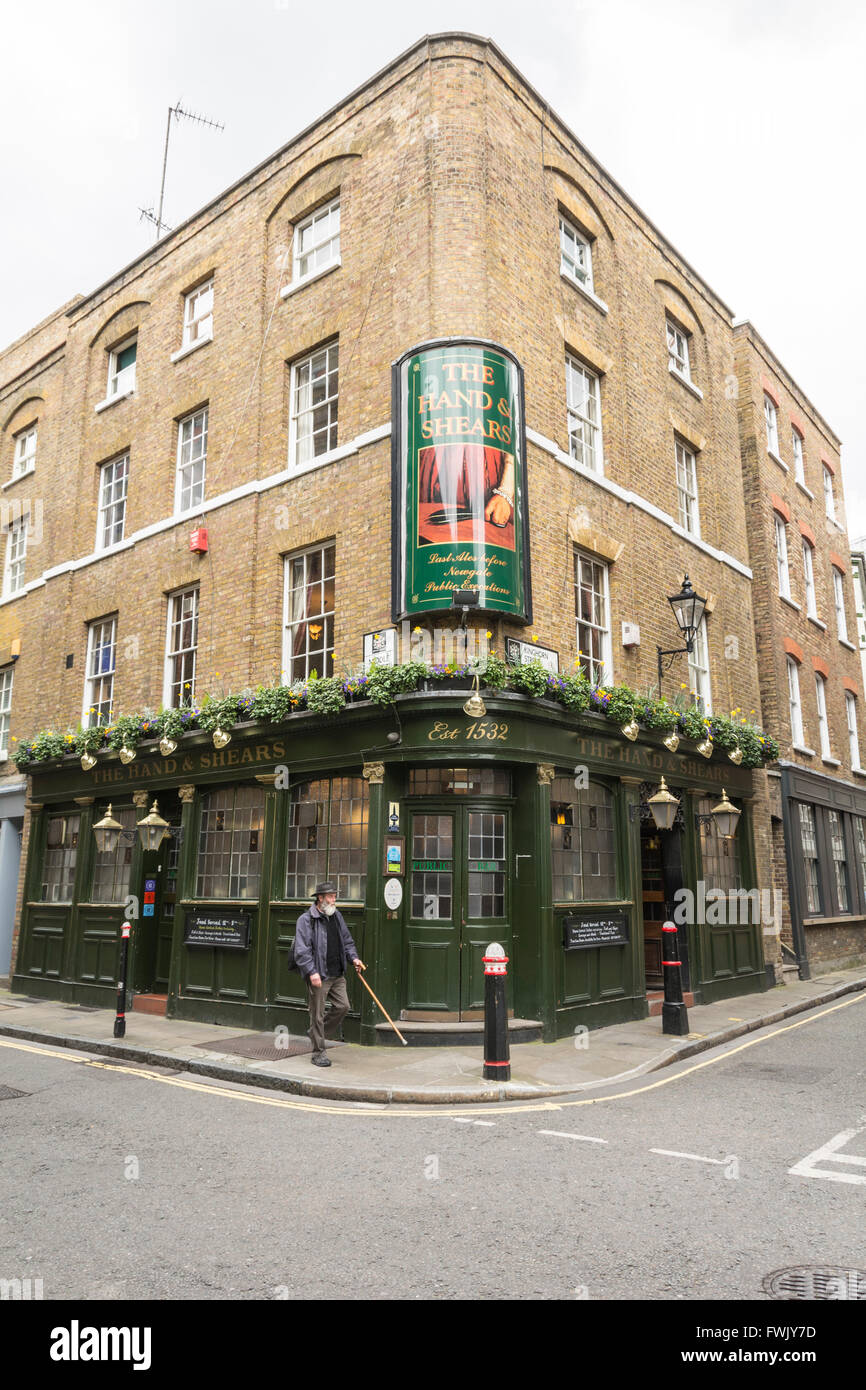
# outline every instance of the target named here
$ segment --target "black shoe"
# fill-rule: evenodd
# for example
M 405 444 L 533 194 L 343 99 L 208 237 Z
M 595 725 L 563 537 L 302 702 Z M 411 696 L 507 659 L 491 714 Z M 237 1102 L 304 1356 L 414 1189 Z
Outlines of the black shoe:
M 312 1064 L 321 1067 L 330 1067 L 332 1064 L 329 1058 L 323 1053 L 314 1053 L 311 1058 Z

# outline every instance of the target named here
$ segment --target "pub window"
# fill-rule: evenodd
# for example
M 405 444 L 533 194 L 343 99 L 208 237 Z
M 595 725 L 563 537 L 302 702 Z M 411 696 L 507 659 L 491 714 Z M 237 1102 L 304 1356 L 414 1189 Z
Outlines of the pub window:
M 115 904 L 123 902 L 128 892 L 133 845 L 119 838 L 115 849 L 109 852 L 97 850 L 94 861 L 93 882 L 90 901 Z M 134 807 L 112 808 L 112 816 L 122 827 L 124 831 L 135 832 L 136 812 Z M 108 807 L 102 807 L 96 819 L 100 819 Z
M 573 777 L 556 777 L 551 786 L 551 834 L 554 902 L 596 901 L 611 900 L 617 897 L 613 793 L 598 783 L 592 783 L 585 789 L 575 789 Z
M 512 791 L 510 773 L 505 770 L 488 767 L 463 768 L 428 766 L 409 770 L 409 794 L 441 795 L 445 794 L 510 796 Z
M 841 814 L 833 810 L 827 811 L 836 886 L 838 911 L 845 914 L 850 911 L 848 872 L 843 823 Z
M 203 797 L 198 859 L 196 897 L 206 899 L 258 899 L 260 887 L 264 806 L 264 789 L 257 786 L 241 786 L 211 791 Z
M 73 897 L 80 819 L 80 813 L 69 815 L 58 815 L 48 818 L 41 890 L 41 901 L 53 903 L 71 903 Z
M 821 913 L 821 900 L 818 853 L 814 809 L 810 804 L 798 803 L 801 849 L 803 858 L 806 895 L 806 915 L 816 915 Z
M 727 891 L 742 888 L 742 883 L 737 839 L 725 839 L 718 833 L 714 820 L 709 825 L 702 821 L 700 826 L 701 856 L 703 875 L 707 889 Z M 709 816 L 715 803 L 714 798 L 704 797 L 698 801 L 698 812 L 703 816 Z
M 368 784 L 361 776 L 324 778 L 300 784 L 293 788 L 289 820 L 286 888 L 286 899 L 310 899 L 318 881 L 335 882 L 338 900 L 356 902 L 364 901 L 366 877 L 368 817 L 369 811 Z

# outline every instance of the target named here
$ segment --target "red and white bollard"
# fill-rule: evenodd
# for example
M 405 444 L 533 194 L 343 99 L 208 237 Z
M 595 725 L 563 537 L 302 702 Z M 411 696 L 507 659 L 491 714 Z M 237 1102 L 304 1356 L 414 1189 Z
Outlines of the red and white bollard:
M 118 982 L 116 1014 L 113 1033 L 114 1038 L 121 1038 L 125 1036 L 125 1006 L 127 987 L 128 948 L 131 929 L 129 923 L 125 922 L 122 927 L 120 966 L 120 977 Z
M 500 943 L 490 943 L 483 958 L 485 975 L 484 1052 L 483 1079 L 509 1081 L 511 1077 L 507 1022 L 506 994 L 505 990 L 508 958 Z

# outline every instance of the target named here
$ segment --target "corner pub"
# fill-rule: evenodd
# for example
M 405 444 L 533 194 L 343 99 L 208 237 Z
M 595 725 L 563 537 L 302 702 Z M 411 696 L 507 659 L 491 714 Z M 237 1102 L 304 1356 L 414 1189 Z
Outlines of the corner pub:
M 516 1037 L 546 1040 L 647 1015 L 662 980 L 661 928 L 679 889 L 764 889 L 771 883 L 769 810 L 736 400 L 724 388 L 734 343 L 730 311 L 489 40 L 449 33 L 422 40 L 98 290 L 73 302 L 18 347 L 6 414 L 9 465 L 31 439 L 45 518 L 40 550 L 16 550 L 16 594 L 0 605 L 0 653 L 19 645 L 6 685 L 17 768 L 27 779 L 11 988 L 28 995 L 113 1007 L 122 923 L 131 921 L 130 1002 L 184 1019 L 303 1035 L 309 1023 L 303 981 L 286 966 L 296 922 L 318 881 L 331 880 L 376 994 L 412 1043 L 447 1043 L 482 1014 L 484 949 L 499 940 L 509 957 L 507 991 Z M 766 989 L 781 971 L 779 943 L 755 921 L 687 922 L 679 930 L 685 987 L 698 1003 Z M 348 1041 L 389 1046 L 394 1039 L 365 990 L 349 978 Z M 493 652 L 474 669 L 416 660 L 404 633 L 429 644 L 465 636 Z M 75 753 L 33 739 L 38 727 L 75 728 Z M 128 719 L 132 748 L 86 726 Z M 182 728 L 146 711 L 178 714 L 188 684 L 191 716 Z M 656 649 L 667 657 L 660 714 Z M 664 781 L 669 829 L 655 820 Z M 485 179 L 497 168 L 496 217 Z M 205 700 L 221 683 L 239 697 Z M 681 365 L 671 369 L 671 324 Z
M 304 984 L 286 965 L 297 919 L 318 880 L 334 880 L 340 905 L 384 1005 L 415 1042 L 455 1041 L 454 1022 L 480 1020 L 484 995 L 482 955 L 496 939 L 509 956 L 508 1003 L 517 1036 L 553 1040 L 581 1025 L 595 1027 L 646 1015 L 647 993 L 662 984 L 660 929 L 679 887 L 748 888 L 756 883 L 752 824 L 753 770 L 679 749 L 679 740 L 630 722 L 622 729 L 588 708 L 576 715 L 544 695 L 551 679 L 530 643 L 526 661 L 513 666 L 542 678 L 540 697 L 500 686 L 481 660 L 478 672 L 440 667 L 383 705 L 370 701 L 362 679 L 333 715 L 303 710 L 283 716 L 275 729 L 255 720 L 181 735 L 182 747 L 141 744 L 135 758 L 99 754 L 88 771 L 67 757 L 31 766 L 30 833 L 15 989 L 87 1004 L 110 1004 L 116 985 L 119 926 L 125 915 L 134 921 L 130 982 L 134 996 L 164 996 L 168 1015 L 263 1030 L 282 1024 L 300 1035 L 308 1025 Z M 515 357 L 493 344 L 447 341 L 414 348 L 394 368 L 392 614 L 395 624 L 444 610 L 440 573 L 468 554 L 475 590 L 447 588 L 452 619 L 478 609 L 496 622 L 506 604 L 523 620 L 531 619 L 528 506 L 522 436 L 522 373 Z M 509 487 L 510 534 L 489 536 L 483 479 L 446 515 L 439 503 L 453 494 L 452 460 L 440 455 L 434 501 L 421 501 L 420 470 L 425 450 L 412 438 L 412 396 L 455 355 L 476 359 L 501 374 L 496 400 L 479 392 L 478 413 L 497 408 L 514 426 L 513 455 L 493 473 Z M 700 1001 L 766 988 L 760 923 L 684 926 L 681 943 L 686 988 Z M 354 1009 L 345 1026 L 346 1038 L 368 1044 L 391 1042 L 368 997 L 351 981 Z M 674 799 L 670 829 L 657 829 L 650 798 L 667 784 Z M 726 792 L 740 819 L 735 838 L 722 838 L 714 820 Z M 506 580 L 487 593 L 488 547 L 503 549 Z M 373 634 L 384 670 L 398 635 L 397 626 Z M 430 396 L 419 395 L 422 416 L 441 408 Z M 441 534 L 432 551 L 424 548 L 430 528 Z M 461 443 L 460 470 L 473 465 Z

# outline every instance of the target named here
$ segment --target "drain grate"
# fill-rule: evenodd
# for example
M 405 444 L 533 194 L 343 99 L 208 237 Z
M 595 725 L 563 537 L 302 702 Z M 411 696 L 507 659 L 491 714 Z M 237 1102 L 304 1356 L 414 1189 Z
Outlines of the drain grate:
M 763 1278 L 763 1289 L 772 1299 L 783 1300 L 816 1301 L 820 1300 L 841 1301 L 866 1301 L 866 1271 L 841 1267 L 821 1266 L 799 1266 L 774 1271 Z
M 257 1060 L 277 1061 L 312 1052 L 312 1045 L 307 1037 L 296 1037 L 284 1034 L 279 1036 L 284 1046 L 275 1047 L 274 1032 L 252 1035 L 246 1034 L 226 1039 L 214 1040 L 194 1045 L 206 1050 L 230 1054 Z
M 31 1094 L 5 1085 L 0 1085 L 0 1100 L 23 1097 Z

